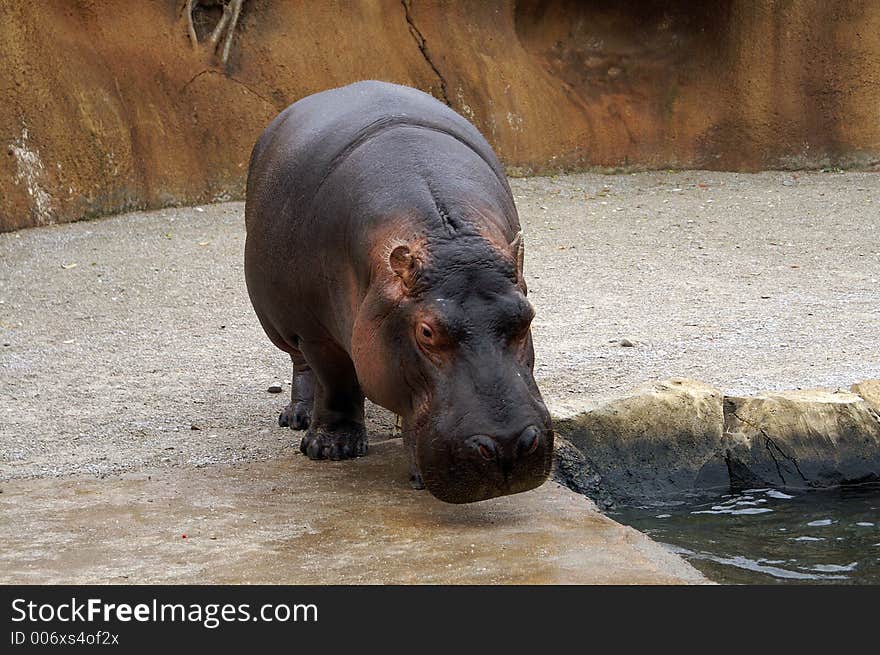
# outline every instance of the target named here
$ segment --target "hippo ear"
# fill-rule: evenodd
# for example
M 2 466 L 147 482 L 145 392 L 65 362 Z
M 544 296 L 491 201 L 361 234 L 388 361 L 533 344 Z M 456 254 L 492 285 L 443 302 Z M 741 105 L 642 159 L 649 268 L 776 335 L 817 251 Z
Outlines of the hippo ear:
M 389 263 L 390 267 L 395 274 L 400 277 L 406 289 L 410 289 L 414 284 L 418 271 L 419 263 L 407 245 L 401 245 L 394 248 L 389 255 Z
M 510 244 L 511 249 L 514 255 L 514 259 L 516 263 L 518 275 L 521 279 L 523 275 L 524 261 L 524 244 L 522 231 L 519 231 Z
M 517 283 L 526 295 L 528 292 L 523 273 L 524 265 L 524 243 L 522 231 L 517 233 L 510 245 L 516 263 L 517 273 Z

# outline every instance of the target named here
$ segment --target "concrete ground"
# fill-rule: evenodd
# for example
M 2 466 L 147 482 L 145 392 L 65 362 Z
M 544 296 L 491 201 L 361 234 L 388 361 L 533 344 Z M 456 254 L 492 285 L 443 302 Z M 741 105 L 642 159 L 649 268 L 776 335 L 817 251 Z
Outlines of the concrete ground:
M 290 451 L 265 462 L 129 473 L 110 479 L 75 477 L 12 482 L 0 498 L 0 582 L 56 584 L 120 583 L 403 584 L 659 584 L 706 583 L 702 575 L 678 557 L 636 530 L 622 526 L 598 512 L 589 500 L 551 482 L 531 492 L 468 505 L 449 505 L 410 488 L 405 453 L 400 440 L 387 440 L 372 447 L 370 456 L 350 462 L 324 462 L 318 465 Z
M 605 401 L 644 381 L 683 376 L 703 380 L 731 394 L 815 386 L 843 386 L 880 375 L 880 175 L 869 173 L 766 173 L 751 175 L 695 171 L 617 176 L 585 175 L 512 180 L 526 238 L 526 273 L 537 314 L 534 324 L 538 382 L 550 406 L 576 394 Z M 250 307 L 241 270 L 244 235 L 241 202 L 202 207 L 169 209 L 0 235 L 0 479 L 78 473 L 102 474 L 142 467 L 192 466 L 273 458 L 294 444 L 294 435 L 277 427 L 276 417 L 287 395 L 265 393 L 270 382 L 290 380 L 288 358 L 267 341 Z M 384 412 L 370 408 L 374 435 L 390 431 L 391 419 Z M 626 338 L 636 345 L 622 348 L 617 340 Z
M 677 375 L 700 379 L 731 393 L 818 386 L 838 387 L 880 374 L 880 176 L 869 173 L 766 173 L 751 175 L 695 171 L 617 176 L 585 175 L 512 180 L 526 238 L 526 275 L 537 314 L 534 324 L 538 383 L 551 407 L 578 393 L 600 402 L 643 382 Z M 266 393 L 270 382 L 290 380 L 288 359 L 266 340 L 250 307 L 241 273 L 244 236 L 241 202 L 163 210 L 0 235 L 0 474 L 4 525 L 12 525 L 29 514 L 29 484 L 47 494 L 57 485 L 15 479 L 153 471 L 177 482 L 209 474 L 191 470 L 211 465 L 294 459 L 298 437 L 275 423 L 286 396 Z M 391 430 L 391 416 L 370 406 L 370 432 L 379 439 Z

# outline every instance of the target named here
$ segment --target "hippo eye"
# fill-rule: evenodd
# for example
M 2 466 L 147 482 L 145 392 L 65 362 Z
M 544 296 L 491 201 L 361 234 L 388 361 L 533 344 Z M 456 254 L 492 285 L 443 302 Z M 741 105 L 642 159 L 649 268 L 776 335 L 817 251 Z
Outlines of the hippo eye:
M 429 347 L 438 345 L 435 331 L 427 322 L 421 322 L 417 324 L 416 331 L 416 336 L 419 343 Z

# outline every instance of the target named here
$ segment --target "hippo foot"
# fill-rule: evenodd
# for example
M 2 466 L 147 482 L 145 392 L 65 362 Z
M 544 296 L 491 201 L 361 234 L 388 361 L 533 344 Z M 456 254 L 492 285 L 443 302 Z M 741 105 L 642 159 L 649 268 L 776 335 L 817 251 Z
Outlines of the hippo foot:
M 364 456 L 368 449 L 368 441 L 366 433 L 362 430 L 351 433 L 330 433 L 321 431 L 309 430 L 302 440 L 300 446 L 301 452 L 313 460 L 329 459 L 334 460 L 341 460 Z
M 289 427 L 294 430 L 303 430 L 309 427 L 311 416 L 311 408 L 304 403 L 291 403 L 286 406 L 279 415 L 278 422 L 280 427 Z
M 425 486 L 421 476 L 419 473 L 411 473 L 410 478 L 410 483 L 411 487 L 415 490 L 421 490 L 425 489 Z

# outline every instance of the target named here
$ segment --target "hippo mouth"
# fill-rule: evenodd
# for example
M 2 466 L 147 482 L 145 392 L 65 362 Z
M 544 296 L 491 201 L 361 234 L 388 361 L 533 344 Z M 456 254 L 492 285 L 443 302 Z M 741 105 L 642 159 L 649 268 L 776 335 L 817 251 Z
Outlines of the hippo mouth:
M 465 438 L 449 439 L 420 439 L 415 449 L 423 482 L 430 493 L 441 501 L 458 504 L 476 502 L 496 497 L 524 492 L 538 487 L 548 479 L 551 468 L 553 448 L 553 430 L 541 430 L 535 426 L 528 426 L 516 439 L 502 441 L 486 435 L 473 435 Z

